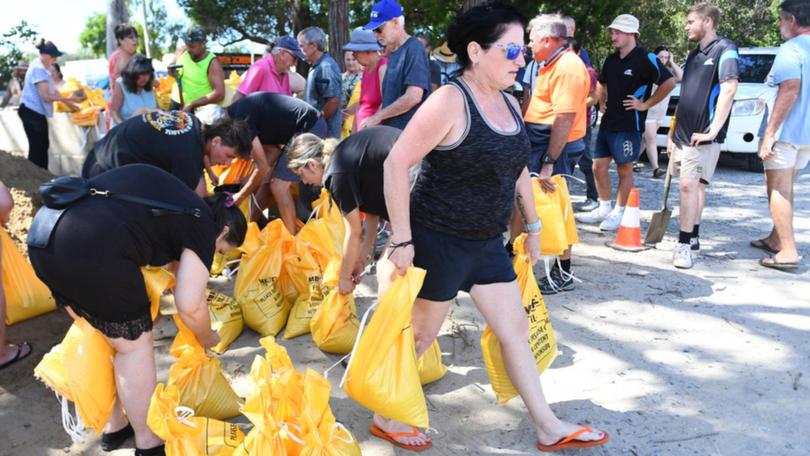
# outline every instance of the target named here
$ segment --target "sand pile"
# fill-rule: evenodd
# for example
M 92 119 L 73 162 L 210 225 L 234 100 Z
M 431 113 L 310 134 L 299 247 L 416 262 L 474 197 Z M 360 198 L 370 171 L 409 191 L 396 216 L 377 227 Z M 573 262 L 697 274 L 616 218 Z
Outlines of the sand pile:
M 22 251 L 27 254 L 26 241 L 29 227 L 36 210 L 42 205 L 38 192 L 38 188 L 41 183 L 54 177 L 50 172 L 38 167 L 22 157 L 11 154 L 0 150 L 0 179 L 11 191 L 15 204 L 11 214 L 11 219 L 6 229 Z

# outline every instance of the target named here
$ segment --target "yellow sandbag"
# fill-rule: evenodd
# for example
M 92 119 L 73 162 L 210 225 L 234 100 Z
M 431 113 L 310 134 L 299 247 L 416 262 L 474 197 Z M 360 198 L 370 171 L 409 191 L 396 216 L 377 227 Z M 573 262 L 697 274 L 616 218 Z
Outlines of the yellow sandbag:
M 537 284 L 531 265 L 527 260 L 524 244 L 526 236 L 525 234 L 516 239 L 514 251 L 517 253 L 513 261 L 519 287 L 521 291 L 522 299 L 529 323 L 529 338 L 528 342 L 533 353 L 538 373 L 541 374 L 553 361 L 557 354 L 556 338 L 550 322 L 545 304 Z M 481 337 L 482 352 L 487 370 L 493 389 L 500 404 L 504 404 L 518 395 L 506 371 L 502 356 L 500 343 L 488 324 Z
M 286 300 L 277 285 L 277 281 L 281 272 L 283 243 L 288 242 L 293 242 L 292 236 L 288 233 L 280 219 L 277 219 L 267 225 L 261 232 L 259 236 L 259 247 L 251 253 L 245 253 L 242 259 L 234 287 L 234 296 L 242 311 L 245 323 L 253 330 L 262 336 L 275 335 L 279 333 L 287 321 L 291 306 Z
M 153 321 L 158 317 L 160 308 L 160 299 L 166 289 L 174 287 L 175 283 L 175 278 L 173 274 L 167 270 L 162 268 L 152 267 L 141 267 L 141 271 L 144 279 L 146 289 L 150 302 L 150 314 Z
M 256 455 L 271 455 L 275 456 L 298 455 L 303 442 L 299 423 L 303 388 L 299 372 L 288 366 L 281 351 L 276 349 L 272 338 L 263 338 L 262 342 L 268 350 L 268 356 L 272 355 L 276 361 L 282 361 L 281 370 L 275 371 L 270 360 L 257 356 L 254 361 L 250 371 L 251 389 L 242 408 L 242 412 L 254 426 L 234 454 L 239 456 Z
M 532 183 L 535 206 L 542 223 L 541 240 L 541 253 L 544 255 L 561 255 L 568 247 L 568 242 L 566 234 L 566 229 L 560 208 L 560 204 L 556 194 L 559 190 L 552 193 L 546 193 L 541 189 L 538 178 L 531 178 Z
M 168 76 L 163 76 L 157 79 L 158 86 L 153 89 L 155 96 L 158 108 L 162 110 L 168 110 L 171 103 L 171 94 L 172 88 L 175 83 L 175 79 L 171 76 L 167 75 Z
M 551 178 L 557 187 L 556 194 L 558 198 L 566 231 L 566 236 L 568 245 L 572 245 L 578 243 L 579 239 L 570 195 L 566 180 L 563 176 L 555 175 Z
M 179 393 L 175 385 L 169 385 L 164 388 L 164 384 L 158 384 L 153 395 L 148 409 L 147 422 L 150 429 L 159 437 L 165 441 L 165 452 L 167 456 L 189 456 L 196 455 L 219 456 L 231 456 L 244 439 L 244 434 L 237 424 L 220 421 L 195 415 L 193 410 L 179 405 Z
M 284 334 L 284 339 L 287 340 L 310 332 L 310 321 L 330 290 L 323 285 L 322 273 L 328 266 L 330 260 L 336 257 L 336 252 L 329 247 L 331 244 L 325 224 L 320 220 L 310 220 L 301 230 L 296 237 L 296 249 L 298 253 L 295 259 L 287 262 L 287 268 L 289 280 L 300 292 L 291 309 Z
M 312 203 L 312 207 L 317 213 L 317 219 L 324 221 L 329 231 L 331 239 L 338 256 L 342 256 L 343 246 L 345 234 L 345 222 L 338 206 L 329 195 L 327 189 L 323 188 L 318 199 Z
M 355 114 L 346 117 L 342 124 L 341 135 L 341 139 L 344 139 L 349 136 L 352 132 L 355 120 Z M 361 89 L 361 81 L 358 81 L 355 85 L 353 89 L 350 97 L 347 104 L 343 109 L 349 109 L 354 105 L 358 105 Z
M 2 272 L 2 283 L 6 301 L 6 311 L 5 324 L 9 325 L 47 313 L 56 309 L 56 304 L 47 286 L 39 280 L 31 266 L 5 231 L 0 228 L 0 237 L 2 256 L 0 260 L 0 268 Z
M 433 344 L 428 349 L 418 360 L 418 368 L 421 384 L 425 385 L 439 380 L 447 373 L 448 369 L 442 362 L 442 355 L 438 340 L 434 340 Z
M 208 303 L 209 315 L 212 325 L 212 329 L 217 332 L 220 337 L 220 343 L 210 349 L 219 354 L 224 353 L 232 342 L 236 340 L 242 332 L 244 327 L 244 321 L 240 307 L 232 297 L 223 294 L 212 290 L 207 290 L 206 295 L 206 300 Z
M 100 332 L 94 328 L 83 318 L 79 318 L 72 325 L 60 345 L 52 349 L 34 369 L 34 375 L 59 394 L 74 403 L 78 414 L 86 427 L 93 430 L 96 434 L 100 434 L 112 413 L 116 397 L 116 389 L 113 365 L 113 359 L 115 352 Z
M 410 267 L 404 276 L 398 277 L 380 301 L 368 325 L 362 335 L 349 360 L 349 365 L 344 375 L 343 386 L 349 397 L 368 409 L 387 417 L 416 427 L 427 428 L 429 424 L 427 408 L 418 373 L 411 316 L 413 305 L 425 276 L 425 270 Z
M 236 394 L 223 374 L 220 362 L 216 357 L 208 355 L 189 328 L 184 325 L 179 317 L 175 315 L 175 322 L 178 328 L 178 333 L 170 349 L 171 354 L 178 360 L 169 368 L 168 384 L 177 386 L 180 397 L 180 404 L 194 410 L 196 415 L 221 420 L 232 418 L 239 415 L 240 399 Z
M 304 381 L 304 406 L 302 411 L 304 439 L 305 443 L 301 449 L 300 456 L 360 456 L 361 452 L 356 440 L 342 424 L 337 423 L 329 404 L 331 385 L 328 380 L 318 373 L 311 369 L 307 369 Z
M 324 274 L 323 285 L 331 289 L 310 320 L 310 328 L 314 342 L 322 350 L 329 353 L 346 354 L 351 351 L 357 335 L 359 324 L 353 293 L 342 295 L 338 289 L 339 276 L 341 260 L 335 257 L 330 264 Z

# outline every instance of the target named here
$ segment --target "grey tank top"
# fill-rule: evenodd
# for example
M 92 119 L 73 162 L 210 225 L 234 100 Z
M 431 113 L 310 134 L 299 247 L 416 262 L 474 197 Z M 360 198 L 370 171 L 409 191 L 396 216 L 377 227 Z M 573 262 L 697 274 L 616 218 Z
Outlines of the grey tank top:
M 421 171 L 412 193 L 411 216 L 413 222 L 430 229 L 470 240 L 484 240 L 500 236 L 507 228 L 513 207 L 517 179 L 529 161 L 531 147 L 521 116 L 503 93 L 504 102 L 512 113 L 518 127 L 514 132 L 504 132 L 494 129 L 483 116 L 469 88 L 460 77 L 450 82 L 463 93 L 468 121 L 466 130 L 457 142 L 448 146 L 437 146 L 423 159 Z

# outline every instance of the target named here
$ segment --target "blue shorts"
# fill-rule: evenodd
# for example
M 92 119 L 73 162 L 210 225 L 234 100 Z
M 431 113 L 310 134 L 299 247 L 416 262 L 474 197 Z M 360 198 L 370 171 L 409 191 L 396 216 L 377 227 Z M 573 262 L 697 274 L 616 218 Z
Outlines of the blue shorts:
M 462 239 L 450 234 L 439 232 L 412 222 L 412 236 L 415 251 L 414 265 L 427 271 L 422 287 L 418 295 L 419 298 L 441 302 L 448 301 L 456 297 L 459 290 L 469 292 L 474 285 L 482 285 L 498 283 L 508 283 L 516 280 L 516 275 L 501 236 L 485 240 L 472 240 Z
M 528 168 L 531 173 L 539 173 L 542 167 L 542 160 L 547 151 L 550 140 L 551 133 L 551 129 L 549 125 L 526 123 L 526 129 L 531 145 L 531 153 Z M 552 175 L 565 174 L 573 174 L 573 170 L 586 147 L 586 145 L 582 139 L 569 142 L 565 145 L 562 152 L 558 157 L 553 167 Z
M 607 131 L 600 128 L 598 133 L 595 147 L 593 151 L 593 158 L 612 158 L 618 166 L 619 165 L 637 161 L 640 155 L 642 134 L 637 131 L 625 131 L 619 132 Z

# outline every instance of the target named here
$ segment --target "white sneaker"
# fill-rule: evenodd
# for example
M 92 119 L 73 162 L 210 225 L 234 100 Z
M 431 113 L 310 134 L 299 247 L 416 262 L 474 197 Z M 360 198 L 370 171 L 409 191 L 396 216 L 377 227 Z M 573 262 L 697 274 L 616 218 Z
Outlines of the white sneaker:
M 580 222 L 592 224 L 595 223 L 599 223 L 606 219 L 610 215 L 611 211 L 611 206 L 600 205 L 599 207 L 589 212 L 581 213 L 575 213 L 575 219 Z
M 607 217 L 601 223 L 599 227 L 600 231 L 617 231 L 620 225 L 623 215 L 624 210 L 618 210 L 618 208 L 614 208 Z
M 690 244 L 682 244 L 680 242 L 673 252 L 673 264 L 676 268 L 687 269 L 692 268 L 693 264 L 692 257 L 692 253 Z

